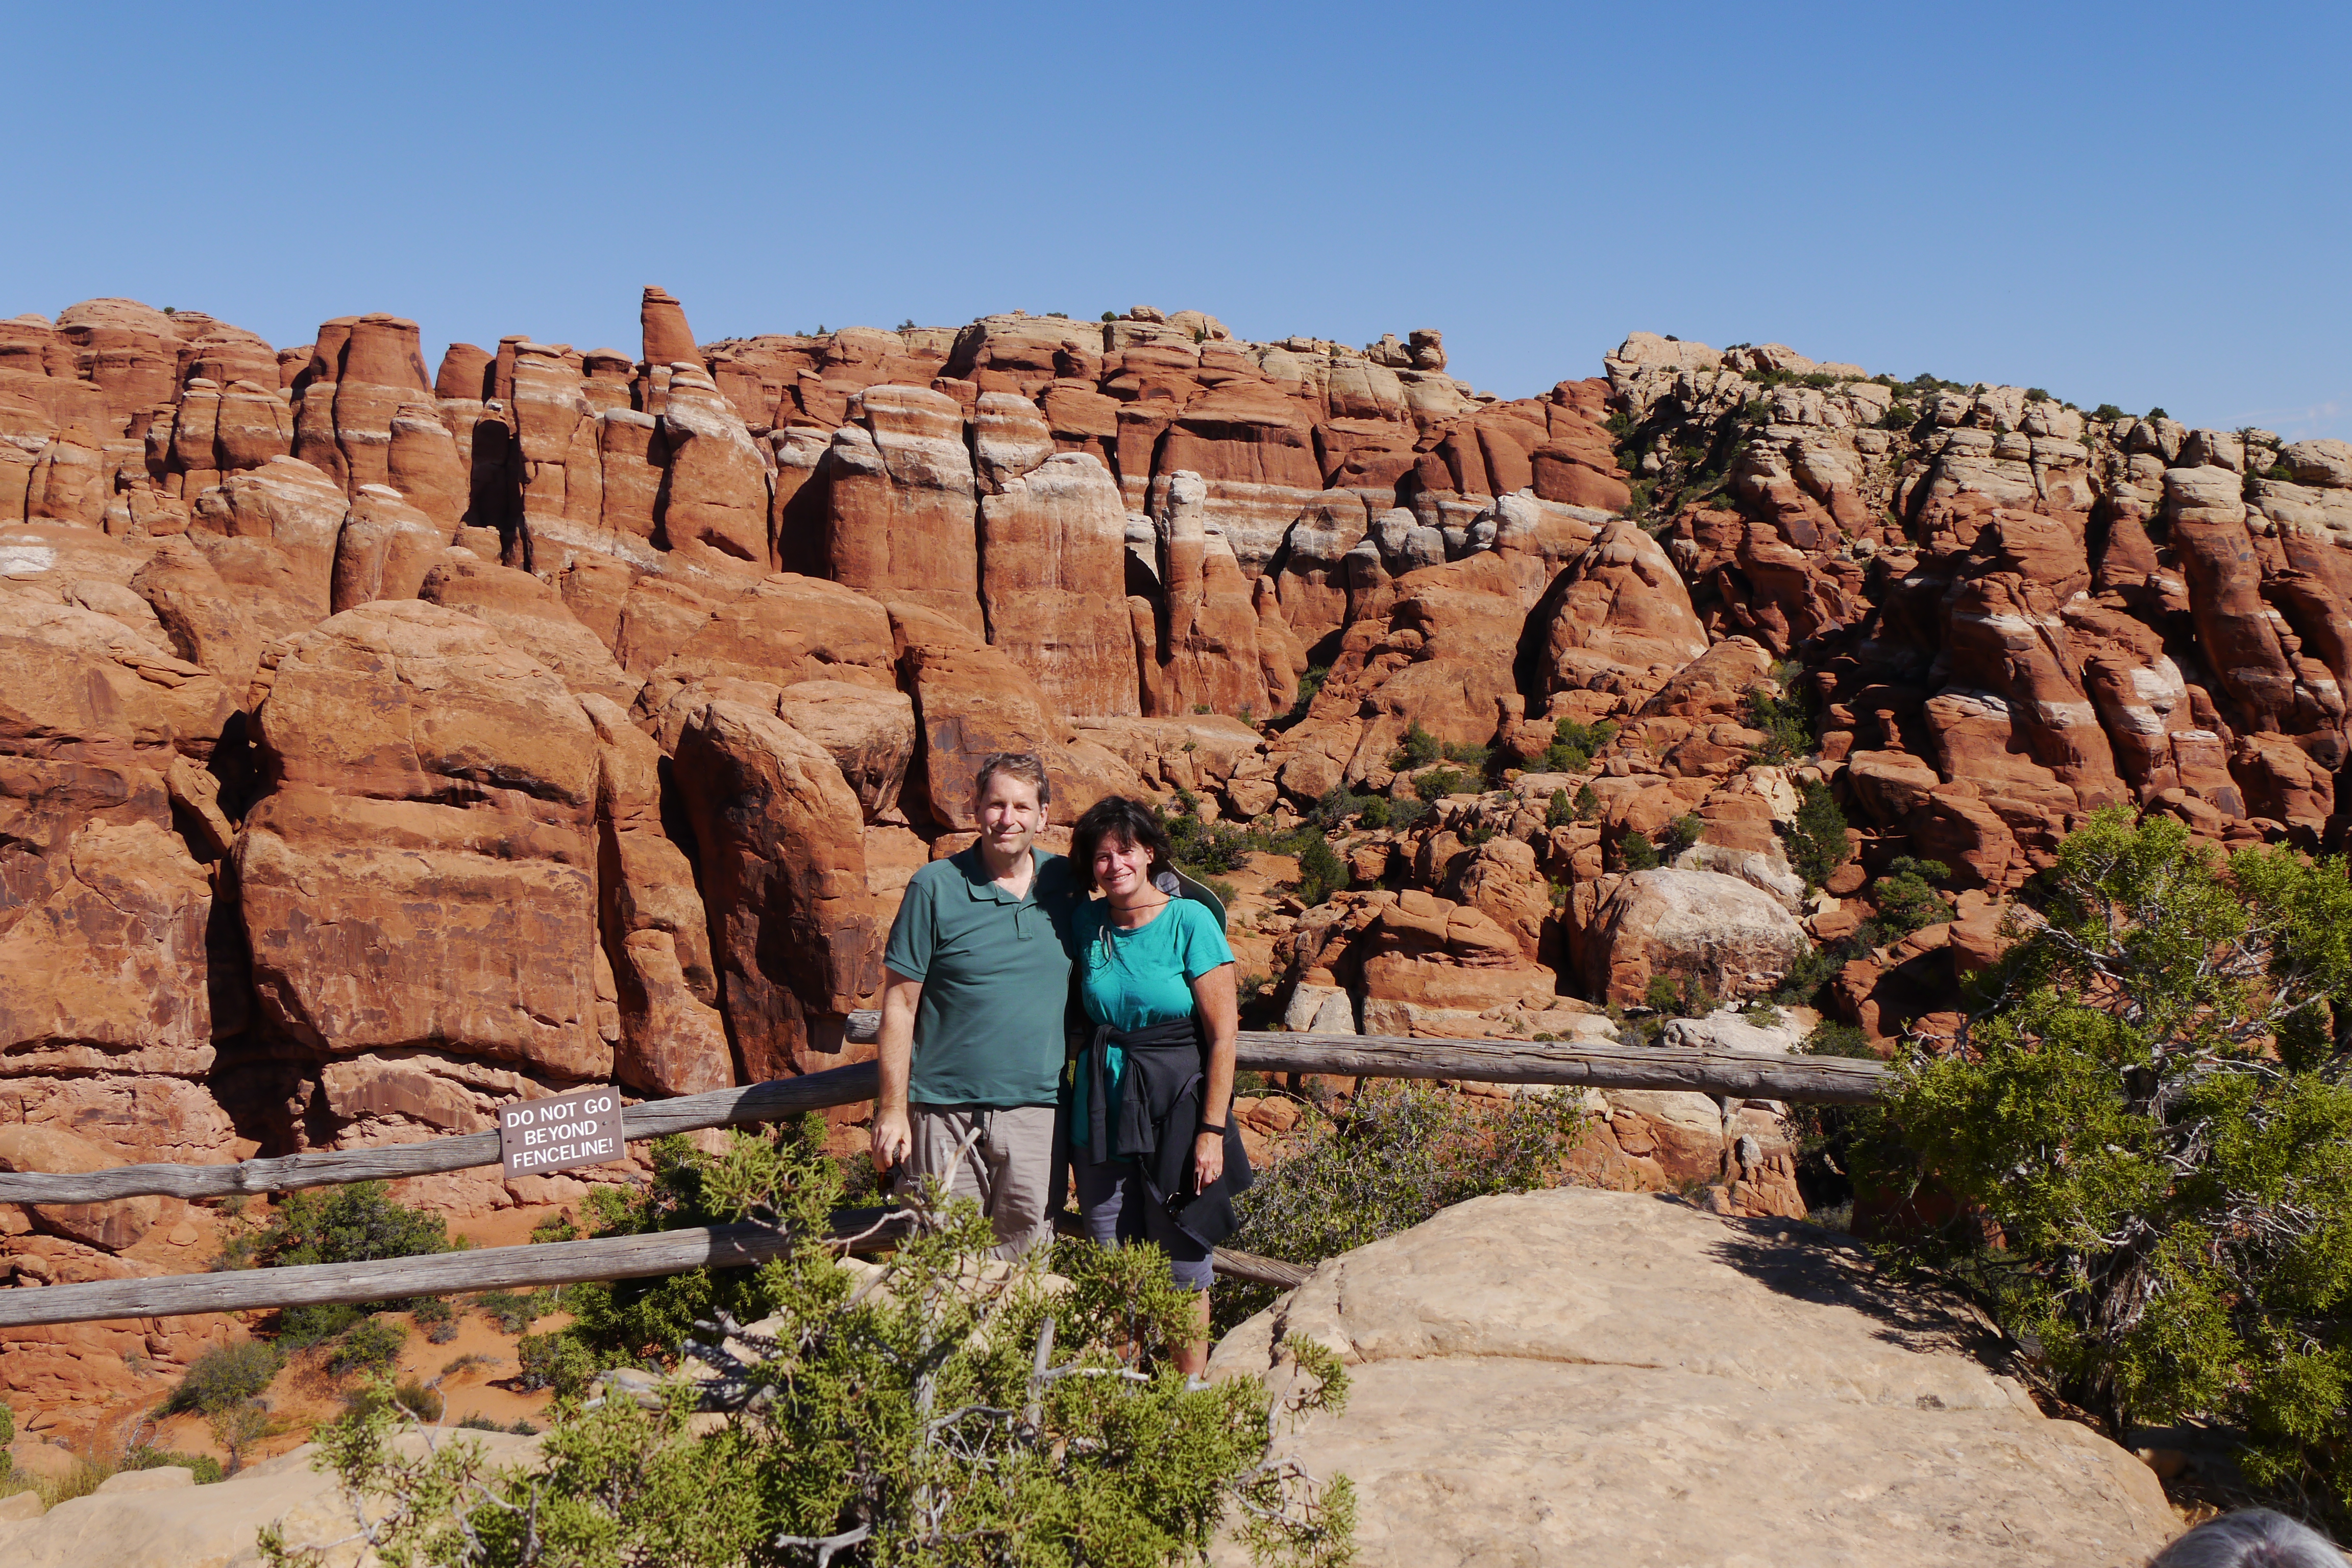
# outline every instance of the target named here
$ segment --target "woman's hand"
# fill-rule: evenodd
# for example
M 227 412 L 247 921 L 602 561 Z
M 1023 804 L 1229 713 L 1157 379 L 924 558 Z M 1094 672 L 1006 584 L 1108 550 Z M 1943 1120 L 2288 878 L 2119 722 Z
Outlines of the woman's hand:
M 1193 1189 L 1195 1193 L 1204 1192 L 1222 1177 L 1223 1167 L 1223 1136 L 1218 1132 L 1203 1131 L 1197 1134 L 1193 1154 Z

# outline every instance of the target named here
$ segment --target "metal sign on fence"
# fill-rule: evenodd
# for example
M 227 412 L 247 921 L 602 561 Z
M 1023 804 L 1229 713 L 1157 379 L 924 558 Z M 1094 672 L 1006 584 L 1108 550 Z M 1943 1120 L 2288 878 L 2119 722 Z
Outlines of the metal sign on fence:
M 612 1087 L 596 1087 L 500 1108 L 499 1128 L 501 1163 L 506 1181 L 617 1161 L 625 1157 L 620 1094 Z

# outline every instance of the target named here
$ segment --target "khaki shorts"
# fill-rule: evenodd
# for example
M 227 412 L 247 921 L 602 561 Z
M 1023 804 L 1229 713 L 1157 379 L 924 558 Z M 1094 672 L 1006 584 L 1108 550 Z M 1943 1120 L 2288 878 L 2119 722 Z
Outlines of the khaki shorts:
M 950 1199 L 973 1197 L 992 1226 L 998 1243 L 992 1256 L 1008 1259 L 1021 1256 L 1048 1235 L 1047 1196 L 1053 1173 L 1056 1112 L 1054 1107 L 979 1108 L 947 1109 L 917 1105 L 908 1108 L 912 1146 L 905 1169 L 908 1179 L 939 1178 Z M 969 1138 L 972 1142 L 958 1159 L 958 1151 Z

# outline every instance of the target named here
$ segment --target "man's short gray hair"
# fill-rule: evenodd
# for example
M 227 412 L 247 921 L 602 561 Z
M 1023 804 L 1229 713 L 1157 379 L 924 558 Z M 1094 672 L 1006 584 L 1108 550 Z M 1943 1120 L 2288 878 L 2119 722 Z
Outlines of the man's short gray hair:
M 1033 784 L 1040 805 L 1050 805 L 1050 785 L 1043 761 L 1034 753 L 1026 752 L 1001 752 L 990 754 L 982 763 L 975 775 L 975 800 L 984 798 L 993 777 L 1000 773 Z
M 2149 1568 L 2345 1568 L 2345 1558 L 2324 1535 L 2276 1511 L 2257 1509 L 2232 1512 L 2207 1521 L 2177 1539 L 2154 1559 Z

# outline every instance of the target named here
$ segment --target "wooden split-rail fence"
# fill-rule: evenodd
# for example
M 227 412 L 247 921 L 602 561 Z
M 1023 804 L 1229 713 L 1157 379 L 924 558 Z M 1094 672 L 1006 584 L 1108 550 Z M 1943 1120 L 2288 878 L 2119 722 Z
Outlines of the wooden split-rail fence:
M 349 1302 L 644 1277 L 693 1268 L 752 1266 L 782 1254 L 789 1238 L 765 1226 L 740 1224 L 561 1243 L 484 1248 L 432 1256 L 0 1289 L 0 1328 Z M 1831 1058 L 1763 1056 L 1677 1047 L 1599 1047 L 1493 1039 L 1444 1040 L 1371 1036 L 1242 1031 L 1236 1061 L 1243 1070 L 1600 1089 L 1700 1091 L 1716 1098 L 1840 1104 L 1865 1103 L 1882 1093 L 1885 1070 L 1874 1062 Z M 421 1175 L 500 1163 L 499 1133 L 493 1131 L 413 1143 L 205 1165 L 160 1164 L 121 1166 L 77 1173 L 0 1173 L 0 1202 L 73 1205 L 143 1196 L 217 1197 Z M 698 1130 L 751 1124 L 875 1099 L 878 1072 L 871 1061 L 785 1079 L 627 1106 L 622 1133 L 630 1142 Z M 1303 1280 L 1306 1268 L 1221 1247 L 1213 1259 L 1220 1275 L 1286 1288 Z M 852 1014 L 846 1037 L 858 1044 L 875 1038 L 878 1015 Z M 875 1214 L 836 1216 L 837 1234 L 872 1233 Z

